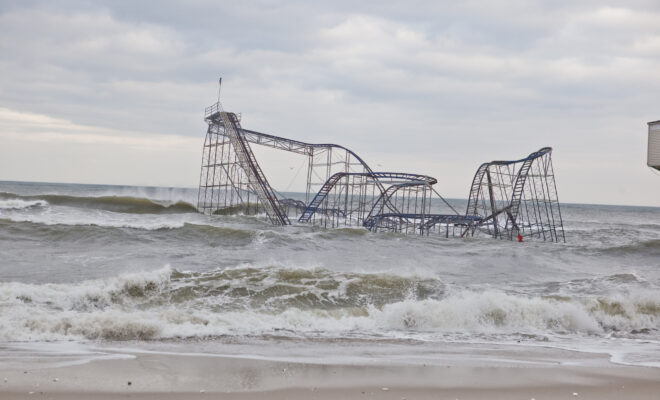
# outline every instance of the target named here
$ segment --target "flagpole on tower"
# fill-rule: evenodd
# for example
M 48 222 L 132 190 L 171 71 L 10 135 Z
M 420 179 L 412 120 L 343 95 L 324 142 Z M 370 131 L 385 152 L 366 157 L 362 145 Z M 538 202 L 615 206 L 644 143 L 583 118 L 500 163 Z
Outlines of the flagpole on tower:
M 220 101 L 221 86 L 222 82 L 222 77 L 220 77 L 219 80 L 218 97 L 218 104 Z

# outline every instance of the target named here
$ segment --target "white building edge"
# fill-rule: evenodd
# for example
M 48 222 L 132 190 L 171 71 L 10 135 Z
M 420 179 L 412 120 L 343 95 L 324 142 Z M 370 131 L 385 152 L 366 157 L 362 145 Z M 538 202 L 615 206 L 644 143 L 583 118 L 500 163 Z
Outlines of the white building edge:
M 650 122 L 648 124 L 648 142 L 647 165 L 650 167 L 655 169 L 660 170 L 660 120 L 656 121 Z

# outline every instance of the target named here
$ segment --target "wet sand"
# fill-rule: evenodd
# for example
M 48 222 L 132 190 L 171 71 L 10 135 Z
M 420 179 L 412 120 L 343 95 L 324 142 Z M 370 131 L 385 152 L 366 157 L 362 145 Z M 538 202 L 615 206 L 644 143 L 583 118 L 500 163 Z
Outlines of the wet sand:
M 132 359 L 101 360 L 77 365 L 49 367 L 39 367 L 38 359 L 29 369 L 0 366 L 0 399 L 153 399 L 157 398 L 174 399 L 362 399 L 538 399 L 660 399 L 660 369 L 615 365 L 598 358 L 598 365 L 574 365 L 525 363 L 496 365 L 487 361 L 486 366 L 474 365 L 423 365 L 399 363 L 395 365 L 382 360 L 364 365 L 336 365 L 275 361 L 241 358 L 150 353 L 136 353 Z

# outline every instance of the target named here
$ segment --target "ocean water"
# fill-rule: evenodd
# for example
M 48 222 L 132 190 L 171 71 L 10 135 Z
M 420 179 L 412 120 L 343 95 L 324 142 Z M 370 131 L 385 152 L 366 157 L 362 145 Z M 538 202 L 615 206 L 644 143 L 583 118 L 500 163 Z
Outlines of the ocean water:
M 567 243 L 512 242 L 483 237 L 462 239 L 374 233 L 361 229 L 326 229 L 305 225 L 274 227 L 262 216 L 207 216 L 195 212 L 196 189 L 0 182 L 0 348 L 9 353 L 19 348 L 40 349 L 57 346 L 72 354 L 71 345 L 139 350 L 240 354 L 244 356 L 298 359 L 371 357 L 374 347 L 389 349 L 379 356 L 414 361 L 413 355 L 454 345 L 504 345 L 522 349 L 540 347 L 609 354 L 615 363 L 660 367 L 660 208 L 562 204 Z M 465 208 L 465 200 L 453 200 L 456 207 Z M 93 358 L 102 353 L 87 351 Z

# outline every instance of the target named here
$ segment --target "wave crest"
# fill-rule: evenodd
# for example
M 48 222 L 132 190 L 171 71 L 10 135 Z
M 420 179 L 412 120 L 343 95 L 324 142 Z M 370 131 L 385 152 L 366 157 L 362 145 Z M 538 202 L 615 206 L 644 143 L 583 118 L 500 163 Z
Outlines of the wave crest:
M 156 271 L 121 275 L 115 277 L 69 284 L 42 284 L 0 283 L 0 339 L 8 341 L 53 340 L 78 338 L 120 340 L 237 335 L 283 334 L 339 337 L 347 335 L 398 337 L 411 334 L 435 337 L 456 334 L 573 334 L 608 335 L 613 333 L 626 335 L 651 334 L 660 330 L 660 296 L 655 292 L 586 297 L 539 297 L 510 294 L 496 291 L 446 290 L 445 285 L 436 279 L 379 274 L 341 273 L 318 268 L 246 267 L 200 273 L 178 271 L 167 267 Z
M 619 255 L 625 256 L 628 255 L 635 255 L 660 256 L 660 239 L 652 239 L 650 240 L 640 241 L 635 243 L 612 247 L 604 249 L 603 251 L 608 254 Z
M 11 193 L 0 192 L 0 200 L 6 201 L 39 202 L 43 205 L 49 204 L 83 208 L 97 209 L 115 212 L 137 214 L 163 214 L 186 213 L 194 213 L 198 211 L 193 205 L 183 201 L 179 201 L 175 203 L 163 202 L 163 203 L 145 198 L 122 196 L 83 197 L 75 196 L 50 194 L 46 194 L 31 196 L 23 196 Z
M 12 199 L 7 199 L 3 200 L 0 200 L 0 210 L 18 210 L 34 208 L 39 207 L 43 207 L 48 205 L 47 201 L 43 200 L 34 200 Z

